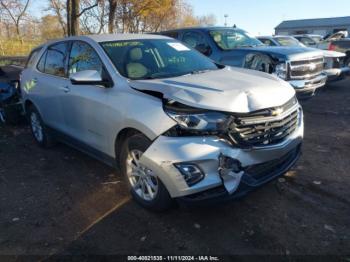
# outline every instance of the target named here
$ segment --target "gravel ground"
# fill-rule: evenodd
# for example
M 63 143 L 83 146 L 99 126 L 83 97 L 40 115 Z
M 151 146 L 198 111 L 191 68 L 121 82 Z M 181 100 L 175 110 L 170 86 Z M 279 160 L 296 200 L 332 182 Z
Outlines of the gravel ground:
M 40 259 L 55 258 L 60 255 L 95 254 L 100 255 L 121 254 L 130 255 L 181 254 L 290 255 L 342 255 L 346 261 L 350 261 L 350 156 L 350 81 L 346 80 L 324 88 L 313 98 L 303 103 L 305 115 L 305 139 L 303 147 L 303 154 L 296 167 L 282 178 L 267 185 L 244 198 L 214 207 L 200 208 L 175 208 L 165 213 L 152 213 L 142 208 L 131 200 L 117 171 L 73 149 L 61 144 L 47 150 L 39 148 L 34 142 L 28 128 L 25 124 L 14 127 L 0 126 L 0 255 L 37 255 Z

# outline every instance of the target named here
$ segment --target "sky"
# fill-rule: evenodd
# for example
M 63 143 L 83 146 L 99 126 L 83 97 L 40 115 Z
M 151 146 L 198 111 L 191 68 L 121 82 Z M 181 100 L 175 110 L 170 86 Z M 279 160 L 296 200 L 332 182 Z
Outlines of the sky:
M 217 25 L 224 25 L 225 21 L 224 15 L 228 14 L 227 23 L 230 27 L 235 24 L 239 27 L 255 35 L 269 35 L 274 33 L 274 29 L 278 24 L 284 20 L 331 17 L 344 16 L 350 16 L 350 0 L 185 0 L 191 5 L 196 16 L 214 14 L 217 19 Z M 43 13 L 43 9 L 47 8 L 47 0 L 31 0 L 30 13 L 39 18 Z
M 198 16 L 202 15 L 213 14 L 216 16 L 218 25 L 224 25 L 225 20 L 224 15 L 228 14 L 227 24 L 232 27 L 234 23 L 239 27 L 255 35 L 269 35 L 274 33 L 274 29 L 278 24 L 284 20 L 333 17 L 342 16 L 350 16 L 350 0 L 186 0 L 193 8 L 194 13 Z

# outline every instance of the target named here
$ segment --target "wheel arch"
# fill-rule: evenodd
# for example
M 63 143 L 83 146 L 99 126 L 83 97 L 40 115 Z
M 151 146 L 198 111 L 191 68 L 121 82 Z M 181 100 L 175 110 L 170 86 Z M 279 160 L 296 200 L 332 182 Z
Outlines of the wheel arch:
M 146 134 L 135 128 L 130 127 L 126 127 L 119 131 L 115 139 L 114 147 L 115 159 L 117 162 L 119 164 L 121 153 L 122 146 L 124 141 L 129 137 L 132 135 L 137 134 L 141 134 L 143 135 L 152 141 Z
M 274 58 L 271 54 L 265 53 L 256 52 L 252 52 L 247 54 L 246 53 L 243 63 L 243 67 L 249 69 L 260 71 L 267 73 L 273 73 L 273 72 L 276 62 L 279 59 Z M 264 64 L 268 64 L 269 67 L 262 70 L 258 68 L 257 67 L 256 69 L 257 65 L 261 65 Z
M 24 109 L 25 113 L 27 113 L 29 108 L 32 106 L 35 106 L 33 102 L 29 99 L 27 99 L 26 101 L 25 99 L 24 105 Z

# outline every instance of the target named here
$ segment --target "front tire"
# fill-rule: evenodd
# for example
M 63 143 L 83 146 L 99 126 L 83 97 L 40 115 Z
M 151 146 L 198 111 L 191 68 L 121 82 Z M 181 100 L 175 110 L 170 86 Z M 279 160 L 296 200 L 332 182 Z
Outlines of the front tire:
M 51 135 L 48 131 L 43 122 L 39 112 L 38 111 L 34 106 L 30 106 L 27 112 L 27 116 L 29 121 L 31 131 L 35 141 L 42 147 L 46 148 L 51 146 L 54 144 L 54 140 Z
M 123 176 L 125 179 L 134 200 L 142 206 L 155 211 L 162 211 L 171 207 L 173 202 L 166 188 L 159 178 L 155 175 L 153 171 L 139 162 L 142 155 L 147 149 L 151 145 L 151 141 L 146 137 L 139 133 L 135 133 L 127 138 L 122 147 L 120 162 L 121 171 Z
M 348 56 L 345 61 L 344 65 L 350 67 L 350 56 Z

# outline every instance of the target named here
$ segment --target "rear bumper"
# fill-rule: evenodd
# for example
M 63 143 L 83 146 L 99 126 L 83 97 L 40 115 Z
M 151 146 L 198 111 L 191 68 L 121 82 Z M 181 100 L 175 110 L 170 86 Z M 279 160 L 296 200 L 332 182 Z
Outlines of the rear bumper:
M 326 84 L 327 78 L 327 74 L 323 73 L 318 76 L 311 79 L 303 80 L 290 80 L 288 81 L 294 88 L 298 96 L 298 97 L 303 96 L 312 96 L 318 88 L 322 87 Z

